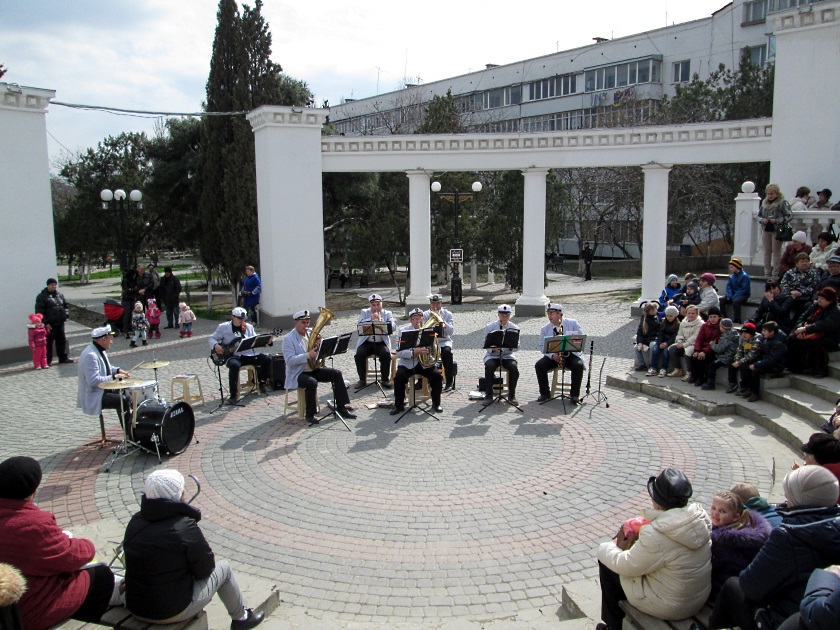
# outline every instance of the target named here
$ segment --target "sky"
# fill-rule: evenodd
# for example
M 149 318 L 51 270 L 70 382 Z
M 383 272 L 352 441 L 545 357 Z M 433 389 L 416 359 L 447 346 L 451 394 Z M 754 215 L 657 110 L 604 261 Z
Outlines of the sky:
M 418 3 L 389 0 L 321 0 L 316 3 L 264 0 L 263 11 L 273 38 L 273 58 L 288 75 L 307 82 L 319 106 L 325 99 L 334 105 L 346 98 L 363 98 L 397 89 L 403 81 L 426 83 L 482 69 L 488 62 L 501 65 L 590 44 L 594 37 L 616 38 L 706 17 L 727 4 L 725 0 L 592 0 L 585 2 L 534 0 L 524 3 L 496 0 L 477 2 L 428 0 Z M 0 81 L 56 91 L 55 101 L 139 110 L 184 113 L 201 111 L 209 68 L 218 4 L 217 0 L 0 0 L 0 62 L 8 71 Z M 52 171 L 57 171 L 62 160 L 98 144 L 105 137 L 131 131 L 153 134 L 161 127 L 161 118 L 118 115 L 73 109 L 51 104 L 47 116 L 48 145 Z

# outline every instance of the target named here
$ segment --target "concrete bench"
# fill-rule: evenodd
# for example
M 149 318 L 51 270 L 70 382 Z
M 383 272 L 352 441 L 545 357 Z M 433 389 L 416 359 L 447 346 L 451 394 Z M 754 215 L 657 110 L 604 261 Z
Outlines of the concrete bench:
M 708 604 L 695 615 L 687 619 L 670 621 L 658 619 L 640 611 L 626 601 L 621 601 L 619 605 L 625 613 L 624 628 L 634 630 L 708 630 L 712 608 Z
M 206 612 L 202 611 L 192 619 L 171 624 L 153 624 L 136 619 L 125 607 L 115 607 L 109 609 L 103 616 L 98 624 L 69 620 L 60 625 L 53 628 L 53 630 L 93 630 L 105 627 L 115 628 L 121 630 L 208 630 L 208 620 Z

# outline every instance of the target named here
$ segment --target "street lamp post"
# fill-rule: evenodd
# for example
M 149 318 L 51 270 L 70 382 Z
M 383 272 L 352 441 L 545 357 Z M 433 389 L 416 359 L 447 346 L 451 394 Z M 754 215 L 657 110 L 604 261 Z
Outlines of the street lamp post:
M 452 193 L 441 193 L 441 183 L 437 181 L 431 183 L 431 191 L 438 193 L 438 197 L 454 204 L 455 215 L 454 222 L 454 246 L 450 253 L 450 261 L 452 265 L 451 296 L 451 303 L 457 305 L 462 304 L 462 280 L 460 276 L 460 264 L 464 262 L 463 251 L 460 246 L 459 234 L 460 200 L 466 201 L 474 199 L 476 194 L 482 190 L 482 184 L 476 180 L 471 187 L 473 192 L 464 192 L 456 191 Z
M 100 194 L 103 210 L 112 210 L 115 204 L 118 212 L 118 229 L 117 233 L 118 243 L 117 243 L 119 262 L 122 274 L 128 270 L 127 253 L 125 247 L 124 236 L 125 205 L 126 192 L 120 188 L 112 192 L 110 189 L 103 189 Z M 130 200 L 135 203 L 138 209 L 142 209 L 142 192 L 136 189 L 127 194 Z

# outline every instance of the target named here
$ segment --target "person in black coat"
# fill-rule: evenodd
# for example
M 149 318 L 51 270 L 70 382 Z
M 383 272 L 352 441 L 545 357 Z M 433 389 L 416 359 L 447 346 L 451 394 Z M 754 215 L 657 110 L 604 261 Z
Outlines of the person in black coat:
M 182 288 L 180 280 L 173 273 L 172 267 L 168 266 L 164 268 L 164 277 L 161 279 L 160 290 L 165 310 L 167 321 L 166 328 L 179 328 L 178 319 L 179 305 Z
M 838 294 L 834 289 L 827 287 L 820 290 L 817 295 L 817 303 L 811 306 L 802 316 L 788 339 L 788 356 L 787 365 L 791 372 L 809 374 L 816 378 L 825 378 L 828 374 L 829 352 L 836 350 L 840 341 L 840 311 L 837 304 Z
M 759 306 L 756 310 L 752 318 L 753 322 L 756 324 L 756 328 L 760 330 L 763 324 L 768 321 L 775 321 L 779 326 L 779 328 L 788 335 L 795 324 L 791 318 L 791 312 L 793 308 L 793 298 L 788 294 L 783 294 L 781 290 L 781 284 L 777 281 L 768 281 L 765 286 L 765 293 Z
M 49 278 L 44 289 L 37 295 L 35 303 L 35 313 L 43 315 L 42 322 L 45 326 L 47 333 L 47 367 L 51 364 L 53 356 L 53 346 L 60 364 L 73 363 L 74 361 L 68 357 L 68 346 L 65 333 L 65 323 L 69 317 L 68 304 L 62 293 L 57 290 L 57 279 Z
M 594 257 L 594 252 L 589 246 L 589 242 L 584 242 L 582 251 L 581 252 L 581 257 L 583 260 L 585 267 L 585 281 L 588 281 L 592 279 L 591 272 L 591 267 Z
M 140 511 L 131 518 L 124 536 L 126 605 L 133 615 L 141 619 L 158 623 L 170 623 L 190 619 L 203 609 L 217 592 L 232 619 L 231 630 L 237 630 L 255 627 L 264 619 L 264 612 L 256 613 L 249 608 L 227 561 L 217 561 L 198 524 L 202 513 L 184 502 L 184 477 L 175 469 L 154 471 L 146 478 Z

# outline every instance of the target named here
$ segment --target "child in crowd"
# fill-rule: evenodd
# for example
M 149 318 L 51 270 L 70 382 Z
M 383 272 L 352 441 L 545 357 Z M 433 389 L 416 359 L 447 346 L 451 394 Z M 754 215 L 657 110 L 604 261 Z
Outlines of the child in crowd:
M 47 332 L 43 323 L 41 314 L 30 314 L 28 317 L 31 323 L 27 325 L 28 331 L 29 345 L 32 352 L 32 357 L 35 370 L 44 369 L 48 369 L 49 365 L 46 358 L 47 348 Z
M 739 495 L 730 491 L 718 492 L 714 497 L 709 514 L 712 522 L 712 588 L 709 600 L 713 602 L 725 581 L 731 577 L 736 576 L 752 562 L 773 529 L 764 517 L 747 509 Z
M 692 354 L 696 339 L 703 322 L 699 317 L 699 312 L 696 305 L 689 305 L 686 309 L 686 314 L 680 325 L 678 333 L 675 342 L 668 349 L 670 371 L 668 373 L 668 377 L 678 377 L 683 376 L 685 368 L 681 369 L 680 367 L 685 359 L 685 355 L 686 351 Z
M 761 343 L 763 342 L 763 337 L 757 333 L 755 325 L 751 322 L 746 322 L 741 329 L 739 345 L 738 349 L 733 360 L 732 367 L 738 370 L 741 380 L 740 388 L 735 394 L 745 397 L 752 397 L 752 392 L 749 386 L 751 381 L 744 382 L 744 368 L 747 368 L 760 358 Z M 751 377 L 748 373 L 747 378 Z
M 130 347 L 135 348 L 137 347 L 137 340 L 142 338 L 142 345 L 147 346 L 147 334 L 149 323 L 144 311 L 142 302 L 138 301 L 134 304 L 131 320 L 133 335 L 130 345 Z
M 732 318 L 737 325 L 741 323 L 741 306 L 746 303 L 750 296 L 751 292 L 751 281 L 750 277 L 743 269 L 743 264 L 739 258 L 733 257 L 729 262 L 729 266 L 730 275 L 728 279 L 725 292 L 725 296 L 721 299 L 721 309 L 724 316 L 726 315 L 726 307 L 731 304 L 732 310 Z
M 777 513 L 776 507 L 768 502 L 765 498 L 761 497 L 758 490 L 754 484 L 744 482 L 737 484 L 730 489 L 730 492 L 737 494 L 741 499 L 746 507 L 764 517 L 773 529 L 782 523 L 782 516 Z
M 721 337 L 715 342 L 710 343 L 710 347 L 714 353 L 714 360 L 707 363 L 706 379 L 700 389 L 707 390 L 715 390 L 717 368 L 728 367 L 728 381 L 729 387 L 727 392 L 732 393 L 738 389 L 737 370 L 731 367 L 739 344 L 739 332 L 734 329 L 732 320 L 728 318 L 723 318 L 720 323 Z
M 672 305 L 676 296 L 682 292 L 682 286 L 679 282 L 678 276 L 672 274 L 667 277 L 666 284 L 659 298 L 659 313 L 663 314 L 668 305 Z
M 180 312 L 178 321 L 181 327 L 179 335 L 181 338 L 185 337 L 192 337 L 192 323 L 196 320 L 196 316 L 186 303 L 180 301 L 179 306 Z
M 157 305 L 155 299 L 151 298 L 147 300 L 147 306 L 146 315 L 149 322 L 149 337 L 161 338 L 160 330 L 161 310 Z
M 650 346 L 655 344 L 656 339 L 659 328 L 659 321 L 657 317 L 658 305 L 656 302 L 646 302 L 643 307 L 643 314 L 635 337 L 635 341 L 636 371 L 646 371 L 650 368 L 647 364 L 650 362 Z
M 742 387 L 746 387 L 751 393 L 747 400 L 749 402 L 755 402 L 760 399 L 760 376 L 770 374 L 781 374 L 785 369 L 787 353 L 787 336 L 779 330 L 777 322 L 769 321 L 762 326 L 762 341 L 756 361 L 750 365 L 740 367 Z
M 707 319 L 698 332 L 690 362 L 691 374 L 682 380 L 699 387 L 705 383 L 708 362 L 714 362 L 714 353 L 710 346 L 711 342 L 715 342 L 721 337 L 720 320 L 721 312 L 717 306 L 713 306 L 708 309 Z
M 664 316 L 659 325 L 659 330 L 651 353 L 650 366 L 647 376 L 654 376 L 658 373 L 659 377 L 663 377 L 667 376 L 668 349 L 675 341 L 679 331 L 680 323 L 677 317 L 679 311 L 675 305 L 670 305 L 665 308 Z M 660 357 L 664 357 L 664 361 L 660 361 Z
M 680 316 L 685 318 L 687 307 L 691 305 L 699 306 L 701 298 L 699 291 L 699 286 L 695 281 L 691 281 L 686 285 L 685 290 L 680 299 Z

